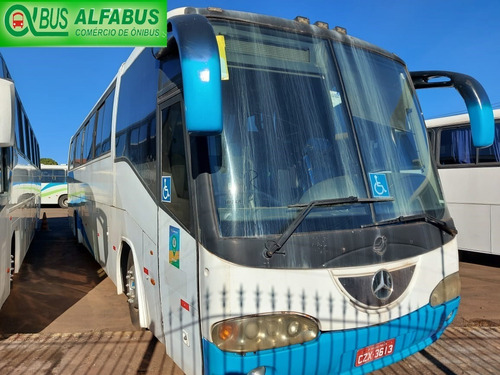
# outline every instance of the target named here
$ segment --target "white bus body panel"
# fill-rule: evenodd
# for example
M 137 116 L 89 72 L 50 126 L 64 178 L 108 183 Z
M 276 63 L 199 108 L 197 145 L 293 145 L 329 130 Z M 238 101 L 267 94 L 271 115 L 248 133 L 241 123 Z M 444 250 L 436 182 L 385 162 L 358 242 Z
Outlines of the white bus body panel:
M 8 297 L 11 288 L 10 275 L 19 271 L 36 231 L 40 210 L 40 195 L 39 170 L 35 167 L 29 164 L 20 154 L 16 156 L 17 163 L 12 170 L 11 183 L 6 193 L 0 194 L 0 198 L 3 208 L 0 212 L 0 267 L 0 308 Z M 14 250 L 14 268 L 11 272 L 11 256 L 12 250 Z M 11 247 L 14 239 L 14 249 Z
M 10 263 L 12 230 L 10 221 L 7 213 L 7 209 L 5 206 L 0 212 L 0 270 L 3 272 L 0 272 L 0 308 L 7 298 L 10 292 L 10 272 L 5 272 L 6 270 L 10 270 L 11 265 Z
M 200 280 L 201 286 L 200 293 L 203 337 L 212 341 L 210 331 L 213 324 L 224 319 L 246 315 L 279 311 L 289 311 L 307 314 L 319 320 L 321 331 L 331 331 L 351 329 L 375 325 L 406 315 L 428 304 L 430 295 L 439 282 L 445 277 L 458 271 L 459 265 L 456 249 L 457 244 L 455 239 L 442 247 L 420 256 L 392 263 L 384 263 L 383 267 L 389 271 L 415 264 L 415 273 L 409 286 L 403 295 L 391 305 L 378 309 L 361 307 L 343 293 L 337 277 L 372 274 L 381 269 L 382 265 L 375 265 L 337 269 L 306 270 L 256 269 L 234 265 L 217 257 L 205 250 L 201 250 Z
M 197 248 L 195 239 L 186 231 L 170 216 L 163 210 L 159 208 L 159 270 L 161 277 L 160 287 L 161 293 L 161 305 L 166 346 L 168 355 L 188 374 L 202 374 L 202 359 L 200 329 L 200 312 L 198 304 L 198 271 Z M 178 263 L 174 261 L 178 259 Z
M 137 181 L 137 176 L 126 162 L 119 162 L 114 165 L 116 169 L 115 178 L 116 200 L 117 206 L 124 209 L 115 208 L 113 223 L 121 223 L 120 233 L 113 236 L 116 248 L 124 240 L 128 243 L 134 255 L 136 273 L 139 285 L 138 286 L 143 292 L 138 294 L 143 296 L 144 301 L 140 301 L 141 325 L 150 328 L 159 339 L 163 338 L 160 311 L 160 287 L 161 281 L 158 276 L 157 231 L 157 206 L 153 199 L 143 187 L 136 189 L 129 188 Z M 119 272 L 121 252 L 114 262 L 117 274 Z
M 458 238 L 458 246 L 460 250 L 476 251 L 485 253 L 500 254 L 500 234 L 498 230 L 500 223 L 500 194 L 498 188 L 500 184 L 500 172 L 498 167 L 475 167 L 473 168 L 447 168 L 439 169 L 440 176 L 446 201 L 451 215 L 459 231 Z

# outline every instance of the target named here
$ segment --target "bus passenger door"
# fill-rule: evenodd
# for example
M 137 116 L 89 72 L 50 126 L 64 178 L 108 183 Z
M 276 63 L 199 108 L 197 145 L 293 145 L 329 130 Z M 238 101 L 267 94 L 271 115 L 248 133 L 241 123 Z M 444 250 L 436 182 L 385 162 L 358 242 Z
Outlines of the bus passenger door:
M 192 222 L 188 184 L 188 161 L 186 149 L 186 140 L 181 98 L 178 94 L 176 97 L 161 104 L 158 108 L 158 136 L 160 140 L 159 165 L 160 204 L 158 210 L 158 228 L 160 287 L 163 325 L 167 352 L 187 373 L 198 374 L 202 372 L 201 347 L 199 324 L 196 241 L 190 230 Z

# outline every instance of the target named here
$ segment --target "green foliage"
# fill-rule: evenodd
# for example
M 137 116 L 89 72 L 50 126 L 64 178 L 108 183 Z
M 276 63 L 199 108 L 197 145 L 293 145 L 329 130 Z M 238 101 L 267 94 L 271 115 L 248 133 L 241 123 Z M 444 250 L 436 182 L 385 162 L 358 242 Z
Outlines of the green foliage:
M 41 164 L 48 165 L 58 165 L 58 163 L 54 160 L 50 158 L 41 158 L 40 161 Z

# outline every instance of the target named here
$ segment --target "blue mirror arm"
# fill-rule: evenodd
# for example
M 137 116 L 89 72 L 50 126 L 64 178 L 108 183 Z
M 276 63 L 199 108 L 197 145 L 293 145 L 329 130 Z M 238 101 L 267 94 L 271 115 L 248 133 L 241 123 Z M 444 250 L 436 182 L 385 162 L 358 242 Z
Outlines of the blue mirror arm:
M 471 126 L 472 136 L 475 147 L 488 147 L 493 143 L 494 137 L 494 118 L 491 104 L 488 96 L 482 85 L 475 79 L 471 76 L 460 73 L 445 71 L 418 71 L 410 73 L 415 88 L 420 89 L 431 88 L 452 87 L 456 89 L 465 101 L 469 115 Z
M 182 72 L 186 126 L 189 134 L 200 135 L 219 134 L 222 130 L 222 104 L 220 63 L 218 46 L 212 26 L 205 17 L 197 14 L 171 16 L 167 27 L 174 39 L 178 49 Z

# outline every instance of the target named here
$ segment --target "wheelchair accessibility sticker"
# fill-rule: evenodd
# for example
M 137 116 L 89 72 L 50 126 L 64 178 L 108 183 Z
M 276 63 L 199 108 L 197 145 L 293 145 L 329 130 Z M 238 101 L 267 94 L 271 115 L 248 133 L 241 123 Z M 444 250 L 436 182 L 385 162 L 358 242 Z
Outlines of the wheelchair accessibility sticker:
M 171 202 L 171 176 L 162 176 L 162 202 L 172 203 Z
M 370 183 L 373 197 L 377 198 L 382 197 L 390 197 L 390 194 L 387 181 L 386 175 L 382 173 L 369 173 Z

